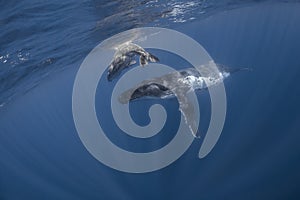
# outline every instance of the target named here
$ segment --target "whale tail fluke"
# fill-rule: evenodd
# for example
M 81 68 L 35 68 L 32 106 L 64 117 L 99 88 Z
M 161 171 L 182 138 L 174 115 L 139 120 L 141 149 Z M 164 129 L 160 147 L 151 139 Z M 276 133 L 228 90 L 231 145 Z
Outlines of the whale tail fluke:
M 159 61 L 158 57 L 154 56 L 154 55 L 149 53 L 149 55 L 148 59 L 152 62 L 159 62 Z
M 147 65 L 149 61 L 150 62 L 159 62 L 159 59 L 155 56 L 147 52 L 145 55 L 141 55 L 140 58 L 140 65 L 143 66 Z

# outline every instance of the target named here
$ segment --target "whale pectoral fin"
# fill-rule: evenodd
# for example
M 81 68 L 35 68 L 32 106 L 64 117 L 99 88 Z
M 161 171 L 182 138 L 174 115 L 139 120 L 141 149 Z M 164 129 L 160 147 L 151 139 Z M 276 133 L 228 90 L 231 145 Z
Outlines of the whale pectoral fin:
M 159 59 L 155 56 L 154 55 L 149 53 L 149 58 L 150 62 L 159 62 Z
M 140 65 L 142 65 L 143 66 L 148 64 L 148 62 L 159 62 L 159 59 L 155 56 L 152 54 L 148 52 L 144 49 L 141 48 L 134 51 L 137 55 L 140 55 Z
M 199 138 L 200 136 L 197 135 L 197 132 L 198 126 L 196 123 L 195 116 L 195 112 L 193 104 L 190 102 L 187 96 L 188 88 L 186 89 L 180 88 L 182 89 L 176 89 L 176 88 L 172 90 L 178 100 L 179 104 L 179 109 L 185 120 L 185 122 L 188 126 L 192 134 L 195 138 Z
M 140 65 L 143 66 L 148 64 L 148 62 L 145 56 L 141 55 L 140 58 Z

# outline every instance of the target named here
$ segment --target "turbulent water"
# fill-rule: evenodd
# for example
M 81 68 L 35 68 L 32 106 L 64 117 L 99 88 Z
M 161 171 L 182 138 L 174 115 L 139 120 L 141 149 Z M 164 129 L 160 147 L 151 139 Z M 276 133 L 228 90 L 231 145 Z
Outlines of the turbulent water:
M 199 20 L 215 13 L 243 6 L 251 5 L 254 1 L 240 1 L 236 0 L 218 1 L 208 1 L 204 0 L 198 1 L 163 1 L 153 0 L 107 1 L 93 0 L 78 1 L 70 0 L 61 2 L 57 0 L 51 1 L 29 0 L 22 1 L 13 1 L 1 2 L 0 11 L 0 105 L 3 106 L 15 96 L 23 93 L 40 83 L 44 78 L 71 65 L 79 65 L 79 63 L 93 47 L 103 40 L 112 35 L 135 27 L 153 26 L 166 27 L 175 27 L 181 24 Z M 259 3 L 269 3 L 274 1 L 259 1 Z

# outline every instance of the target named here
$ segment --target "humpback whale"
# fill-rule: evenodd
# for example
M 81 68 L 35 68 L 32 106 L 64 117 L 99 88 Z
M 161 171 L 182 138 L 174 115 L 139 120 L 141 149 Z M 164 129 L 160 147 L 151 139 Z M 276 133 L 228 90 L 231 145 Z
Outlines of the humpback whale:
M 128 42 L 121 45 L 116 48 L 116 52 L 114 55 L 113 59 L 110 64 L 108 68 L 108 73 L 107 77 L 108 81 L 112 81 L 117 75 L 119 75 L 122 70 L 132 65 L 136 64 L 135 57 L 135 56 L 139 56 L 139 61 L 141 66 L 144 66 L 148 64 L 148 62 L 158 62 L 159 60 L 157 57 L 148 52 L 143 48 L 142 47 L 130 42 Z
M 142 81 L 141 83 L 130 89 L 124 92 L 120 95 L 118 99 L 120 103 L 124 104 L 128 103 L 133 100 L 138 99 L 145 97 L 151 97 L 165 99 L 165 98 L 176 97 L 179 103 L 179 109 L 184 117 L 186 123 L 189 127 L 194 137 L 198 137 L 195 119 L 194 109 L 192 105 L 189 101 L 186 94 L 191 91 L 207 89 L 207 88 L 220 83 L 225 79 L 230 76 L 230 74 L 243 70 L 251 70 L 248 68 L 231 68 L 220 64 L 216 64 L 218 70 L 214 70 L 215 68 L 209 65 L 215 64 L 212 62 L 207 63 L 209 64 L 202 65 L 196 68 L 189 68 L 174 72 L 166 74 L 162 76 L 147 80 Z

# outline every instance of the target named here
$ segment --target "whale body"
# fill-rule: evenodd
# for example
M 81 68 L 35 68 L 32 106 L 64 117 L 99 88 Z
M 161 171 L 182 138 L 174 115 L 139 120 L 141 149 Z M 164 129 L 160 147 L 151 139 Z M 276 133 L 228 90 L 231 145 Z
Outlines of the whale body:
M 119 102 L 123 104 L 129 103 L 130 101 L 140 99 L 146 97 L 160 98 L 163 99 L 174 97 L 178 98 L 179 105 L 179 109 L 184 117 L 186 123 L 189 127 L 194 137 L 198 137 L 197 132 L 194 109 L 192 105 L 187 97 L 188 92 L 206 89 L 210 87 L 218 84 L 222 82 L 233 73 L 243 70 L 249 70 L 249 68 L 232 68 L 210 62 L 208 64 L 200 66 L 196 68 L 189 68 L 169 73 L 162 76 L 147 80 L 145 80 L 138 84 L 134 87 L 122 93 L 119 97 Z M 217 71 L 215 67 L 211 65 L 217 66 Z
M 158 62 L 159 60 L 157 57 L 148 52 L 143 48 L 133 43 L 124 43 L 116 48 L 116 52 L 114 55 L 113 59 L 110 64 L 108 68 L 108 73 L 107 77 L 108 81 L 111 81 L 121 73 L 121 71 L 130 66 L 136 64 L 135 57 L 139 55 L 139 61 L 141 66 L 144 66 L 148 64 L 148 62 Z
M 201 66 L 200 70 L 193 68 L 188 68 L 167 74 L 162 76 L 147 80 L 143 81 L 134 87 L 122 93 L 119 98 L 119 102 L 123 104 L 127 103 L 132 100 L 139 99 L 145 97 L 152 97 L 165 99 L 166 98 L 175 97 L 173 90 L 179 90 L 183 93 L 198 90 L 202 90 L 222 82 L 233 73 L 244 70 L 252 70 L 248 68 L 231 68 L 220 64 L 216 64 L 219 72 L 213 72 L 206 69 L 210 64 Z

